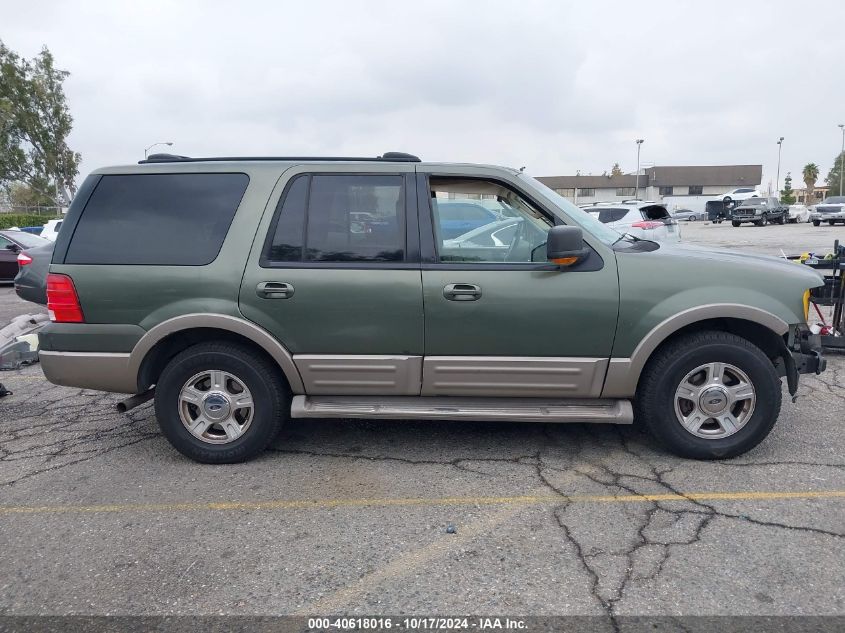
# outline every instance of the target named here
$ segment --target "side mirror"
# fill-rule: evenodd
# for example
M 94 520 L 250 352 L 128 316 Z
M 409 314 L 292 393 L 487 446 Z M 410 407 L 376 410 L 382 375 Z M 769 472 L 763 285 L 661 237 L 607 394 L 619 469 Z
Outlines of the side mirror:
M 7 244 L 6 249 L 16 253 L 20 251 L 20 248 L 15 244 Z
M 546 246 L 547 258 L 550 262 L 559 266 L 571 266 L 581 261 L 588 255 L 589 251 L 585 246 L 583 240 L 583 233 L 581 227 L 559 225 L 551 228 L 548 233 Z

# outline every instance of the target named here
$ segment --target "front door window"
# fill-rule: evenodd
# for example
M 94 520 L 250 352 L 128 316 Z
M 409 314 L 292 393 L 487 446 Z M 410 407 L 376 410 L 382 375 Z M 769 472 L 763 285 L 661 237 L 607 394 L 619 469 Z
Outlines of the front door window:
M 547 233 L 553 222 L 524 197 L 495 182 L 475 179 L 431 177 L 430 182 L 432 210 L 438 260 L 442 263 L 519 263 L 542 262 L 546 260 L 545 246 Z

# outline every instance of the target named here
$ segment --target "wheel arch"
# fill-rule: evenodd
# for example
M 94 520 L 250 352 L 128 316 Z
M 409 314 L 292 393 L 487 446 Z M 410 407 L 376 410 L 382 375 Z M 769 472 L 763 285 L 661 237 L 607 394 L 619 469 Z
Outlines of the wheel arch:
M 630 358 L 611 358 L 601 397 L 612 397 L 629 398 L 635 395 L 643 369 L 655 352 L 668 342 L 690 332 L 709 329 L 734 333 L 748 340 L 764 351 L 773 361 L 787 350 L 783 338 L 789 331 L 789 324 L 778 316 L 759 308 L 738 304 L 713 304 L 688 309 L 666 319 L 650 330 L 633 351 Z
M 201 342 L 213 340 L 227 340 L 239 343 L 257 350 L 269 357 L 278 367 L 294 394 L 304 393 L 302 380 L 289 351 L 265 330 L 250 322 L 237 317 L 219 314 L 188 314 L 172 318 L 159 324 L 148 331 L 135 346 L 129 357 L 129 370 L 137 379 L 139 393 L 154 384 L 167 362 L 184 349 Z

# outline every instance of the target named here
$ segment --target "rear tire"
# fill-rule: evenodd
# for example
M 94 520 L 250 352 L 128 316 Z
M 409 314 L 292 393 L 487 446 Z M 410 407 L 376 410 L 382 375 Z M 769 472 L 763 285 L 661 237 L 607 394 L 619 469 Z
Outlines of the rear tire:
M 289 415 L 289 391 L 283 382 L 278 367 L 264 357 L 241 345 L 225 342 L 200 343 L 183 351 L 170 361 L 157 381 L 155 396 L 156 417 L 163 434 L 180 453 L 198 462 L 217 464 L 242 462 L 262 453 L 276 436 Z
M 813 220 L 812 223 L 814 227 L 819 227 L 820 225 L 820 221 L 816 220 Z
M 772 363 L 761 350 L 745 339 L 729 333 L 718 331 L 706 331 L 682 336 L 659 350 L 649 361 L 640 380 L 635 404 L 637 417 L 664 446 L 680 457 L 705 460 L 730 458 L 742 454 L 758 445 L 770 432 L 778 417 L 781 405 L 781 382 Z M 723 367 L 724 381 L 709 380 L 707 370 L 703 370 L 701 385 L 697 384 L 699 374 L 690 374 L 710 365 Z M 725 407 L 711 417 L 706 407 Z M 751 386 L 751 395 L 739 392 L 743 384 Z M 696 411 L 703 421 L 696 430 Z M 687 399 L 689 394 L 697 394 L 697 398 Z M 719 375 L 714 369 L 712 375 Z

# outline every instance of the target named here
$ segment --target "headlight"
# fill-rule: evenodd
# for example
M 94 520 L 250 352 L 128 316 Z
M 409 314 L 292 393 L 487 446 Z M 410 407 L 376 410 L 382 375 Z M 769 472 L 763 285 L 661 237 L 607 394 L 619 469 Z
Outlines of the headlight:
M 806 323 L 808 321 L 809 313 L 810 291 L 808 288 L 803 295 L 803 299 L 804 317 Z
M 754 211 L 755 215 L 760 215 L 762 214 L 762 210 L 758 209 Z

